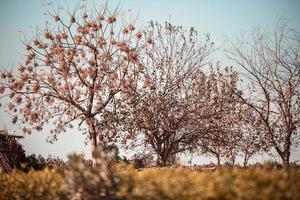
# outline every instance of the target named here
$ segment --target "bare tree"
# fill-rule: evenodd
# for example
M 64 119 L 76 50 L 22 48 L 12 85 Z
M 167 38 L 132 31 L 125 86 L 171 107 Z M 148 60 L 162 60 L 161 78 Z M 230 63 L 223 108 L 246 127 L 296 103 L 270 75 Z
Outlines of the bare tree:
M 214 68 L 212 68 L 206 79 L 200 83 L 196 90 L 203 91 L 196 96 L 196 101 L 205 101 L 206 103 L 205 107 L 198 111 L 207 113 L 206 116 L 201 116 L 201 113 L 197 113 L 198 117 L 195 129 L 199 129 L 204 126 L 206 134 L 199 135 L 196 145 L 198 145 L 197 149 L 202 153 L 214 156 L 217 160 L 217 164 L 221 165 L 221 158 L 226 158 L 234 163 L 236 155 L 236 147 L 239 136 L 239 132 L 236 125 L 238 120 L 238 116 L 240 111 L 238 102 L 232 89 L 237 90 L 237 83 L 238 77 L 236 72 L 231 69 L 227 68 L 223 72 L 218 65 Z M 229 88 L 227 83 L 231 83 Z M 203 99 L 197 99 L 199 97 Z
M 255 111 L 246 105 L 241 105 L 241 110 L 239 113 L 239 118 L 237 121 L 238 132 L 240 135 L 239 139 L 237 141 L 237 147 L 236 147 L 238 151 L 243 157 L 243 165 L 246 166 L 248 165 L 249 159 L 259 152 L 263 151 L 267 151 L 270 149 L 265 145 L 265 141 L 263 137 L 263 134 L 261 134 L 263 128 L 260 123 L 259 118 L 259 117 Z
M 89 11 L 84 7 L 67 13 L 68 19 L 58 13 L 52 14 L 53 24 L 47 21 L 44 29 L 37 31 L 32 40 L 26 43 L 26 59 L 18 68 L 18 72 L 2 71 L 1 76 L 0 92 L 3 98 L 9 96 L 8 110 L 11 114 L 13 123 L 21 122 L 25 133 L 29 133 L 33 127 L 40 132 L 44 125 L 52 121 L 55 126 L 51 132 L 54 139 L 58 133 L 65 131 L 67 127 L 80 126 L 85 122 L 92 149 L 96 149 L 98 145 L 104 142 L 104 134 L 109 133 L 107 137 L 112 138 L 116 133 L 116 128 L 112 125 L 118 122 L 117 112 L 118 108 L 126 104 L 128 97 L 134 92 L 136 82 L 142 71 L 142 66 L 138 54 L 140 47 L 139 42 L 142 36 L 140 32 L 135 29 L 133 22 L 126 22 L 118 9 L 111 11 L 106 6 Z
M 238 45 L 233 44 L 232 48 L 229 52 L 232 60 L 246 71 L 246 76 L 251 82 L 253 86 L 251 96 L 245 93 L 244 96 L 237 94 L 242 102 L 247 105 L 258 114 L 260 123 L 264 128 L 263 134 L 265 139 L 271 147 L 273 147 L 281 158 L 284 165 L 289 166 L 290 160 L 290 156 L 292 148 L 297 146 L 299 140 L 300 110 L 300 62 L 299 58 L 300 50 L 300 37 L 299 32 L 294 29 L 289 28 L 287 23 L 281 19 L 277 24 L 273 32 L 263 32 L 258 28 L 254 30 L 251 36 L 251 41 L 240 41 Z
M 145 69 L 145 78 L 141 84 L 142 86 L 137 95 L 137 101 L 133 103 L 132 117 L 127 119 L 130 121 L 127 126 L 129 130 L 125 138 L 137 145 L 143 145 L 153 152 L 157 155 L 157 164 L 161 166 L 165 166 L 173 163 L 174 159 L 178 153 L 188 150 L 192 141 L 196 139 L 196 131 L 191 131 L 190 127 L 194 126 L 195 111 L 200 104 L 196 105 L 192 103 L 195 94 L 193 87 L 200 75 L 203 73 L 201 68 L 207 64 L 209 56 L 213 50 L 209 35 L 204 35 L 204 39 L 192 27 L 188 32 L 179 26 L 175 26 L 167 22 L 163 25 L 152 22 L 145 33 L 145 57 L 143 58 Z

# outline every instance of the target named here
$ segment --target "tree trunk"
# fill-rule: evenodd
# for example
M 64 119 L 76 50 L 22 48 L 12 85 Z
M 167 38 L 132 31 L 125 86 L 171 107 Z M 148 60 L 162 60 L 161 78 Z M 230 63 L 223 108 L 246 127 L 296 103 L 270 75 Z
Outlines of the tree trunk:
M 94 155 L 94 153 L 97 149 L 98 148 L 97 139 L 95 135 L 93 134 L 90 139 L 92 152 L 92 166 L 95 167 L 96 165 L 96 159 Z
M 167 165 L 167 158 L 164 156 L 158 155 L 157 160 L 157 166 L 160 167 L 166 167 Z
M 248 164 L 249 158 L 247 155 L 248 154 L 245 154 L 244 159 L 243 165 L 245 168 Z
M 284 167 L 289 167 L 290 165 L 290 151 L 286 151 L 281 154 L 282 162 Z
M 162 159 L 161 166 L 162 167 L 166 167 L 167 166 L 167 162 L 166 159 Z
M 160 158 L 159 163 L 159 167 L 166 167 L 167 165 L 167 160 L 164 158 Z
M 235 164 L 235 159 L 236 159 L 234 155 L 231 159 L 231 165 L 234 166 Z
M 284 151 L 281 151 L 279 147 L 275 146 L 275 149 L 279 155 L 282 160 L 282 163 L 284 167 L 289 167 L 290 163 L 290 146 L 286 147 L 285 147 Z
M 87 122 L 89 134 L 89 136 L 92 152 L 92 166 L 95 167 L 96 165 L 96 158 L 94 156 L 94 152 L 97 150 L 98 146 L 97 139 L 97 135 L 95 127 L 94 120 L 92 119 L 88 119 Z
M 220 166 L 221 164 L 220 159 L 220 155 L 219 154 L 215 154 L 217 159 L 217 165 Z

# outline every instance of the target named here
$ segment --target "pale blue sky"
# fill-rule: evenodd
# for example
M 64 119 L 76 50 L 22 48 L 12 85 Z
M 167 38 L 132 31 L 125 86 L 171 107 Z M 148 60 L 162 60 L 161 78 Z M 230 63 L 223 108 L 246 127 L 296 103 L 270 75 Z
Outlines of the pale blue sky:
M 193 26 L 199 31 L 205 33 L 210 32 L 217 46 L 223 47 L 227 38 L 232 38 L 236 37 L 242 32 L 249 31 L 254 27 L 258 25 L 271 28 L 279 17 L 284 17 L 290 20 L 290 25 L 300 30 L 300 0 L 110 0 L 109 4 L 111 8 L 120 3 L 124 11 L 130 9 L 133 15 L 139 14 L 138 21 L 139 25 L 145 24 L 151 20 L 163 22 L 171 16 L 171 20 L 174 24 L 181 25 L 185 27 Z M 72 7 L 79 1 L 66 0 L 62 1 L 54 0 L 51 5 L 46 5 L 50 0 L 1 0 L 0 5 L 0 63 L 1 66 L 14 66 L 23 59 L 24 49 L 19 39 L 25 36 L 29 37 L 37 25 L 42 27 L 45 21 L 45 17 L 43 13 L 47 10 L 51 9 L 59 3 L 63 8 Z M 45 142 L 47 134 L 44 130 L 44 133 L 34 133 L 30 136 L 26 136 L 21 142 L 28 153 L 35 153 L 45 155 L 49 154 L 58 155 L 65 158 L 71 151 L 84 152 L 89 156 L 89 147 L 84 146 L 83 142 L 84 138 L 76 131 L 71 131 L 60 136 L 55 144 L 50 144 Z M 7 115 L 1 109 L 0 114 L 0 128 L 4 123 L 10 130 L 18 128 L 11 125 Z M 97 6 L 105 1 L 99 0 L 85 0 L 89 4 L 95 3 Z M 300 160 L 300 154 L 296 152 L 293 156 L 294 159 Z

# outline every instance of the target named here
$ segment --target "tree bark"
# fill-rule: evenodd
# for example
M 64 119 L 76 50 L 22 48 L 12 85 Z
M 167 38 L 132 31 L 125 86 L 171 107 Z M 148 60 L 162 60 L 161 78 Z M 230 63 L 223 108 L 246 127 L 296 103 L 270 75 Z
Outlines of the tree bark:
M 97 140 L 97 136 L 94 120 L 92 119 L 87 119 L 88 130 L 89 132 L 89 137 L 91 146 L 92 154 L 92 166 L 95 167 L 96 165 L 96 158 L 94 156 L 94 152 L 97 150 L 98 146 Z
M 167 166 L 167 162 L 165 158 L 162 157 L 164 156 L 158 156 L 157 161 L 157 166 L 160 167 L 166 167 Z
M 285 152 L 281 154 L 282 162 L 284 167 L 289 167 L 290 165 L 290 151 L 285 151 Z
M 246 155 L 248 154 L 245 154 L 244 159 L 243 165 L 245 168 L 248 164 L 249 158 L 250 157 Z
M 220 166 L 221 164 L 220 159 L 220 155 L 218 154 L 216 154 L 217 161 L 217 165 Z
M 235 158 L 236 160 L 235 156 L 231 158 L 231 165 L 234 166 L 235 164 Z
M 290 165 L 290 146 L 285 147 L 284 151 L 280 150 L 281 149 L 277 146 L 275 146 L 275 149 L 279 155 L 282 160 L 282 163 L 284 167 L 289 167 Z
M 167 166 L 167 162 L 166 159 L 162 159 L 161 166 L 162 167 L 166 167 Z
M 164 155 L 159 155 L 157 158 L 157 166 L 162 167 L 166 167 L 168 165 L 169 157 Z

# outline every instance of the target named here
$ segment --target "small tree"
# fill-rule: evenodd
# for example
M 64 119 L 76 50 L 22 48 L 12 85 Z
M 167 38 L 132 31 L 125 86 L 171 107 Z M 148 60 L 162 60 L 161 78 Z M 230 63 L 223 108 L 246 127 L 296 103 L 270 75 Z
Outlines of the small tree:
M 51 131 L 54 140 L 58 133 L 65 131 L 67 127 L 72 128 L 76 122 L 80 126 L 84 121 L 86 125 L 89 139 L 93 150 L 97 148 L 98 144 L 103 142 L 105 133 L 108 139 L 112 138 L 116 134 L 114 123 L 118 122 L 118 108 L 126 104 L 127 100 L 135 89 L 135 84 L 143 69 L 138 54 L 140 47 L 139 42 L 142 34 L 135 28 L 133 23 L 125 23 L 117 9 L 111 13 L 106 6 L 98 10 L 94 10 L 89 13 L 84 8 L 81 12 L 75 9 L 73 13 L 68 13 L 68 20 L 58 13 L 53 15 L 53 24 L 47 21 L 44 29 L 37 32 L 32 41 L 26 42 L 26 58 L 24 63 L 19 66 L 17 72 L 3 71 L 1 75 L 0 94 L 4 94 L 3 97 L 9 97 L 7 107 L 12 116 L 13 123 L 20 121 L 24 126 L 23 131 L 30 134 L 32 127 L 40 132 L 46 123 L 53 122 L 54 127 Z
M 240 113 L 239 118 L 237 126 L 239 131 L 240 136 L 237 142 L 237 149 L 239 152 L 243 157 L 243 166 L 247 166 L 250 158 L 256 154 L 261 151 L 268 151 L 268 148 L 265 144 L 265 142 L 262 133 L 261 135 L 262 129 L 261 131 L 262 126 L 259 123 L 259 117 L 258 117 L 256 112 L 255 112 L 250 108 L 244 105 L 241 105 L 241 109 Z
M 217 164 L 220 165 L 222 157 L 227 157 L 233 164 L 236 156 L 236 146 L 239 136 L 236 124 L 238 119 L 237 117 L 240 111 L 238 102 L 232 91 L 232 87 L 237 91 L 237 83 L 238 77 L 236 72 L 231 69 L 227 68 L 223 71 L 217 66 L 210 71 L 206 78 L 201 81 L 196 89 L 199 93 L 195 97 L 196 104 L 198 102 L 206 102 L 206 106 L 201 109 L 197 109 L 196 116 L 198 116 L 196 125 L 193 127 L 197 130 L 202 130 L 202 134 L 198 135 L 196 147 L 200 152 L 214 156 L 217 160 Z M 230 82 L 230 87 L 226 84 Z M 206 116 L 202 114 L 206 112 Z M 205 127 L 205 130 L 202 129 Z
M 269 146 L 273 147 L 281 158 L 284 165 L 289 166 L 290 160 L 290 156 L 292 148 L 297 146 L 299 140 L 300 114 L 300 62 L 299 58 L 300 52 L 300 33 L 294 29 L 290 29 L 284 21 L 279 21 L 272 33 L 263 33 L 259 28 L 255 29 L 250 42 L 241 41 L 238 45 L 234 45 L 230 51 L 230 58 L 240 66 L 247 72 L 247 76 L 253 85 L 253 92 L 251 97 L 244 96 L 237 94 L 244 104 L 248 105 L 259 116 L 259 122 L 264 128 L 262 133 Z

